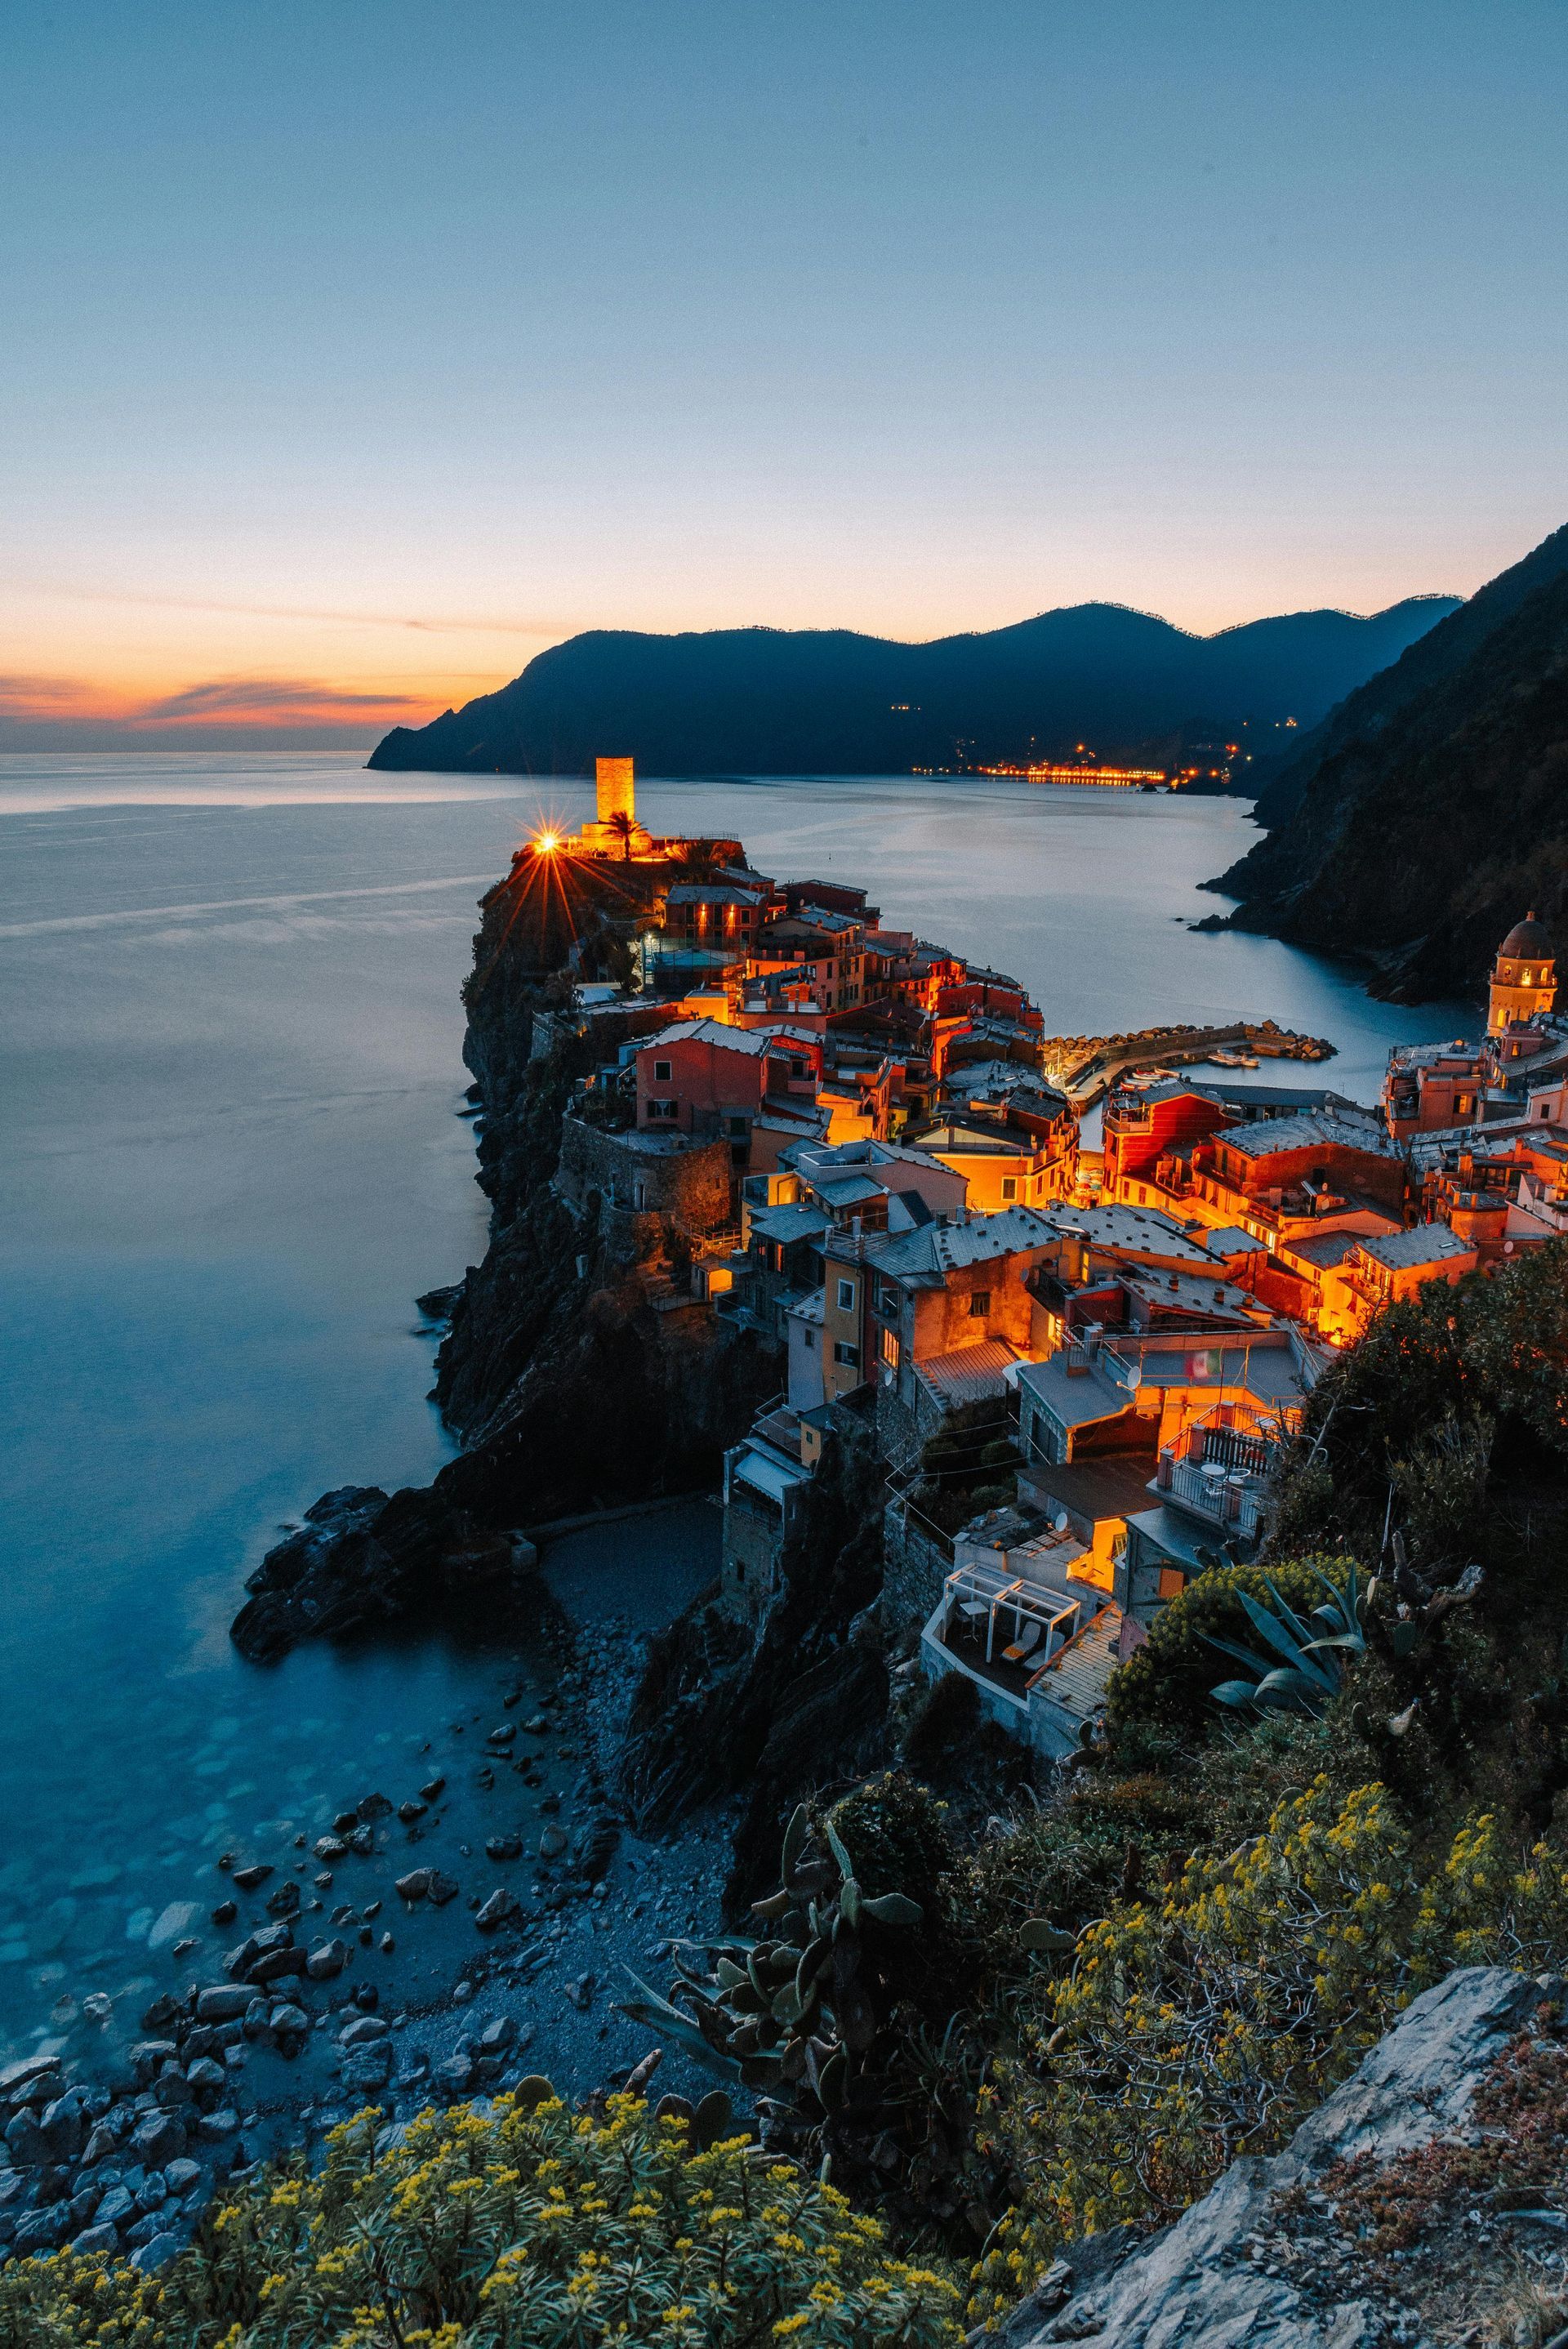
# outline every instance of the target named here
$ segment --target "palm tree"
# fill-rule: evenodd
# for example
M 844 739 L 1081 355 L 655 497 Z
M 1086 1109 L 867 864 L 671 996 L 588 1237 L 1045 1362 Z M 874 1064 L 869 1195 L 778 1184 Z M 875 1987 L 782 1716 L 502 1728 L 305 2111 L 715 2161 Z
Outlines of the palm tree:
M 617 810 L 607 818 L 608 827 L 622 840 L 624 859 L 627 861 L 631 859 L 636 826 L 634 817 L 626 810 Z

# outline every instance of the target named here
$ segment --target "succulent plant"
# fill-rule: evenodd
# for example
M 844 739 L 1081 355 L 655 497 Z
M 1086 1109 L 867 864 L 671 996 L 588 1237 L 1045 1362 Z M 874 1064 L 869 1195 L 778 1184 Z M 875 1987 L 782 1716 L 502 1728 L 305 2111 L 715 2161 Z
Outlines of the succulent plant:
M 779 1891 L 751 1905 L 766 1935 L 676 1946 L 676 1982 L 668 1999 L 634 1977 L 638 1995 L 622 2003 L 624 2012 L 676 2042 L 700 2061 L 755 2089 L 803 2093 L 825 2114 L 843 2111 L 879 2029 L 879 2019 L 861 1973 L 865 1925 L 896 1931 L 922 1922 L 922 1906 L 896 1890 L 871 1898 L 861 1889 L 850 1854 L 830 1820 L 816 1834 L 805 1806 L 798 1806 L 785 1832 Z
M 1274 1606 L 1266 1608 L 1242 1589 L 1236 1593 L 1248 1619 L 1274 1653 L 1263 1654 L 1206 1633 L 1209 1644 L 1243 1664 L 1252 1677 L 1225 1681 L 1211 1691 L 1216 1701 L 1228 1706 L 1263 1711 L 1282 1710 L 1320 1718 L 1341 1686 L 1344 1659 L 1365 1654 L 1367 1609 L 1376 1584 L 1363 1586 L 1353 1564 L 1343 1590 L 1317 1570 L 1327 1599 L 1305 1619 L 1290 1608 L 1271 1578 L 1266 1584 Z

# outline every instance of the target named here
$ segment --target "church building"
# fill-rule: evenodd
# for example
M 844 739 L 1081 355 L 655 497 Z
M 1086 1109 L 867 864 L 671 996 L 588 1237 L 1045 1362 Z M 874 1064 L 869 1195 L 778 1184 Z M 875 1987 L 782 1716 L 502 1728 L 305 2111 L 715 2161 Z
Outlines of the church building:
M 1554 956 L 1549 936 L 1532 911 L 1511 930 L 1499 950 L 1490 983 L 1488 1033 L 1501 1036 L 1512 1023 L 1527 1021 L 1553 1009 L 1555 994 Z

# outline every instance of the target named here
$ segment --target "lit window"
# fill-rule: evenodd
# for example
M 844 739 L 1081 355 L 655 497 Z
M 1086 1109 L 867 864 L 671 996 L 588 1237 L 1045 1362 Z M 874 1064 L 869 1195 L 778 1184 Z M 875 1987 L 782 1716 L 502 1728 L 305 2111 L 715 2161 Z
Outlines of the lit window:
M 898 1337 L 891 1330 L 884 1329 L 880 1334 L 879 1349 L 882 1360 L 890 1369 L 897 1370 L 900 1359 L 900 1344 Z
M 971 1293 L 969 1303 L 969 1318 L 987 1318 L 991 1309 L 991 1292 L 976 1291 Z
M 840 1278 L 837 1283 L 837 1302 L 839 1309 L 845 1311 L 852 1311 L 857 1299 L 854 1280 Z

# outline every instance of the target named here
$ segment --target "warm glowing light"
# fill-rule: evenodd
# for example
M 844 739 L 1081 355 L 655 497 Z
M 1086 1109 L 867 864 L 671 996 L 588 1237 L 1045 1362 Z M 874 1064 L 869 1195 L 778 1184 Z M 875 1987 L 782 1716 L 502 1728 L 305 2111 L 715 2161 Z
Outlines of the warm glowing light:
M 552 831 L 547 831 L 536 835 L 533 844 L 537 853 L 547 854 L 554 853 L 560 844 L 559 835 Z

